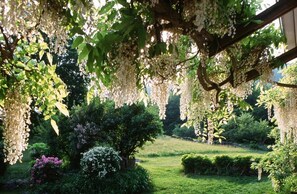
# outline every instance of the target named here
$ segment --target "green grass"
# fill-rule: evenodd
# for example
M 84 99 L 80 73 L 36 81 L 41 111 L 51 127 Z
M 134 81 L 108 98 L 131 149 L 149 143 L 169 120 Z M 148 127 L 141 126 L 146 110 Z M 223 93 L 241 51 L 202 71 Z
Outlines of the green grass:
M 30 176 L 30 168 L 31 170 L 30 162 L 31 158 L 30 160 L 29 152 L 27 149 L 24 153 L 23 160 L 22 158 L 22 163 L 18 162 L 17 163 L 13 165 L 9 165 L 4 175 L 2 176 L 0 176 L 0 183 L 20 179 L 28 179 Z M 15 190 L 13 191 L 0 191 L 1 194 L 16 194 L 21 193 L 23 192 L 19 190 Z
M 30 175 L 30 160 L 31 160 L 29 155 L 29 151 L 27 149 L 24 153 L 22 161 L 22 163 L 18 162 L 17 163 L 13 165 L 9 165 L 3 177 L 0 177 L 0 181 L 7 181 L 15 179 L 25 179 L 29 177 Z
M 226 193 L 239 194 L 245 194 L 249 193 L 254 194 L 267 193 L 274 193 L 272 189 L 271 182 L 266 178 L 261 181 L 257 181 L 257 177 L 240 177 L 218 176 L 209 176 L 185 175 L 182 170 L 181 159 L 181 154 L 192 153 L 197 153 L 211 156 L 223 154 L 234 155 L 260 155 L 266 152 L 252 150 L 241 148 L 236 148 L 231 146 L 211 145 L 202 144 L 193 142 L 176 139 L 164 136 L 159 138 L 152 144 L 148 144 L 137 154 L 137 158 L 141 160 L 140 165 L 149 171 L 154 185 L 154 189 L 153 193 L 205 193 L 216 194 L 214 193 L 222 194 Z

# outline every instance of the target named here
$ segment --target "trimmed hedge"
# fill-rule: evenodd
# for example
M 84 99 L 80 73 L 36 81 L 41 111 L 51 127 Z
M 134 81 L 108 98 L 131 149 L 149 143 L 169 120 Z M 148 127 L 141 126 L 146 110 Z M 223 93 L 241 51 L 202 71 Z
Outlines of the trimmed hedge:
M 257 175 L 257 170 L 251 168 L 251 163 L 260 161 L 260 158 L 254 158 L 251 156 L 241 156 L 231 157 L 227 155 L 223 155 L 217 156 L 211 159 L 209 157 L 197 154 L 187 154 L 182 157 L 182 164 L 184 168 L 185 173 L 192 173 L 202 175 L 219 175 L 246 176 Z

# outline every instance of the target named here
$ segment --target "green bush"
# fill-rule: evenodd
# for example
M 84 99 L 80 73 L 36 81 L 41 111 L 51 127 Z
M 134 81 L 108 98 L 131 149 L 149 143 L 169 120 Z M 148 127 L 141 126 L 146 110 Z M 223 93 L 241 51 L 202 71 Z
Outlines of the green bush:
M 115 173 L 116 172 L 120 169 L 120 162 L 121 158 L 119 157 L 118 153 L 111 148 L 105 147 L 95 147 L 84 153 L 82 158 L 80 162 L 82 171 L 83 174 L 88 177 L 92 177 L 103 178 L 110 175 Z
M 33 187 L 30 193 L 74 193 L 103 194 L 132 194 L 147 193 L 152 189 L 152 185 L 151 180 L 147 171 L 141 167 L 137 166 L 136 168 L 118 172 L 109 177 L 103 179 L 86 177 L 82 174 L 78 173 L 70 173 L 65 175 L 59 182 L 55 183 L 48 183 Z
M 175 135 L 179 137 L 186 138 L 197 138 L 197 134 L 196 136 L 195 131 L 193 127 L 188 127 L 190 128 L 183 126 L 185 127 L 181 127 L 177 125 L 172 132 L 174 136 Z
M 182 164 L 184 168 L 185 173 L 191 173 L 205 175 L 210 175 L 214 174 L 221 175 L 230 175 L 234 176 L 251 175 L 256 175 L 258 171 L 251 169 L 251 167 L 252 163 L 256 160 L 260 160 L 258 158 L 254 159 L 250 156 L 242 156 L 232 157 L 225 155 L 220 156 L 216 156 L 212 159 L 211 159 L 206 156 L 204 156 L 196 154 L 187 154 L 182 157 Z
M 284 180 L 284 193 L 297 193 L 297 172 L 288 177 Z
M 114 104 L 115 103 L 109 102 L 100 103 L 99 99 L 94 99 L 89 105 L 85 104 L 72 108 L 69 119 L 61 116 L 58 123 L 61 135 L 57 136 L 52 131 L 54 130 L 49 129 L 50 132 L 47 136 L 47 142 L 50 147 L 51 153 L 57 155 L 64 160 L 69 160 L 72 168 L 79 169 L 80 165 L 81 153 L 82 153 L 97 145 L 107 145 L 119 152 L 122 159 L 121 164 L 122 168 L 134 167 L 133 157 L 137 150 L 143 146 L 148 141 L 153 141 L 162 131 L 162 124 L 157 114 L 151 108 L 147 108 L 142 104 L 136 104 L 115 109 Z
M 29 152 L 31 159 L 35 160 L 35 159 L 39 158 L 43 155 L 47 156 L 49 153 L 49 148 L 47 144 L 43 143 L 34 143 L 33 145 L 29 145 Z
M 186 173 L 192 173 L 204 175 L 207 174 L 212 174 L 213 170 L 213 168 L 212 161 L 206 156 L 190 154 L 191 155 L 184 155 L 182 158 L 182 164 Z
M 297 164 L 297 147 L 296 143 L 288 142 L 282 144 L 279 143 L 273 146 L 273 151 L 268 153 L 256 166 L 258 168 L 263 168 L 265 172 L 267 172 L 273 184 L 274 190 L 278 192 L 292 193 L 296 192 L 296 182 Z
M 221 155 L 223 156 L 215 156 L 213 162 L 214 165 L 216 169 L 218 175 L 229 175 L 233 165 L 234 159 L 229 156 L 225 155 Z
M 258 121 L 254 119 L 254 118 L 251 114 L 247 113 L 242 113 L 241 116 L 237 117 L 236 118 L 231 120 L 225 125 L 223 125 L 224 131 L 222 135 L 226 138 L 226 141 L 233 142 L 241 143 L 258 144 L 263 144 L 267 142 L 271 142 L 271 141 L 268 136 L 271 132 L 272 128 L 266 120 L 262 120 Z

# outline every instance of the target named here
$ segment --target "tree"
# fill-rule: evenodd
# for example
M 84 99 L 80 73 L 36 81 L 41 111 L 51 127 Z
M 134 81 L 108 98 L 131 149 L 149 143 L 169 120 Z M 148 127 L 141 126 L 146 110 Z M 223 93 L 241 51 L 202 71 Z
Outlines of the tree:
M 66 52 L 58 56 L 57 57 L 56 61 L 57 67 L 56 72 L 62 80 L 66 85 L 69 93 L 66 99 L 66 103 L 68 107 L 72 107 L 73 105 L 77 105 L 83 103 L 86 97 L 88 80 L 87 75 L 84 75 L 84 72 L 81 71 L 77 59 L 78 57 L 77 52 L 75 49 L 71 49 L 70 47 L 73 41 L 69 41 L 69 45 L 66 48 Z
M 175 95 L 171 95 L 169 98 L 168 105 L 167 103 L 166 110 L 166 117 L 163 121 L 164 131 L 166 135 L 172 135 L 173 128 L 174 130 L 176 126 L 176 125 L 180 125 L 185 122 L 180 119 L 180 112 L 179 108 L 180 104 L 180 97 Z
M 197 126 L 208 115 L 207 125 L 210 137 L 215 133 L 213 125 L 220 126 L 208 118 L 218 118 L 218 116 L 229 118 L 234 104 L 242 105 L 241 99 L 251 92 L 251 81 L 259 77 L 265 81 L 270 81 L 271 70 L 282 65 L 294 56 L 294 50 L 285 55 L 275 58 L 272 52 L 273 48 L 278 46 L 284 39 L 280 31 L 270 25 L 254 32 L 285 12 L 297 6 L 296 0 L 280 1 L 272 8 L 261 14 L 255 16 L 260 6 L 257 0 L 203 0 L 199 1 L 193 0 L 184 1 L 180 0 L 153 0 L 149 1 L 141 0 L 128 1 L 124 0 L 108 0 L 105 5 L 94 6 L 90 1 L 81 0 L 75 1 L 63 0 L 55 1 L 51 0 L 41 1 L 30 0 L 24 1 L 6 1 L 1 1 L 1 26 L 5 31 L 16 37 L 30 38 L 41 30 L 51 37 L 55 37 L 57 49 L 61 48 L 62 43 L 66 41 L 68 32 L 76 36 L 72 46 L 78 49 L 80 63 L 84 62 L 88 71 L 96 75 L 92 81 L 93 85 L 89 91 L 99 91 L 101 97 L 108 97 L 114 99 L 116 107 L 132 104 L 150 97 L 152 102 L 158 105 L 160 112 L 160 117 L 164 118 L 169 95 L 168 90 L 175 86 L 174 90 L 181 95 L 180 111 L 182 119 L 187 118 L 188 123 Z M 277 85 L 291 87 L 291 85 L 282 83 Z M 7 52 L 3 51 L 1 56 L 8 56 Z M 277 13 L 277 7 L 282 8 Z M 150 95 L 147 94 L 150 89 Z

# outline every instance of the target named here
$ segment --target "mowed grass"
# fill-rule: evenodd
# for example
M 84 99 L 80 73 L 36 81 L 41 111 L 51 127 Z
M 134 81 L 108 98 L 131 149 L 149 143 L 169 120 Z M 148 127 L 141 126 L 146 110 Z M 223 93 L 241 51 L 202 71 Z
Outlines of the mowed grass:
M 31 170 L 30 161 L 31 160 L 30 157 L 29 152 L 30 151 L 26 150 L 23 155 L 22 162 L 17 162 L 17 163 L 13 165 L 9 165 L 3 177 L 0 176 L 0 182 L 3 181 L 8 181 L 16 179 L 27 179 L 30 175 L 30 168 Z
M 266 178 L 260 181 L 257 180 L 257 177 L 241 177 L 219 176 L 211 176 L 185 175 L 182 170 L 181 159 L 183 154 L 191 153 L 204 154 L 210 157 L 217 155 L 226 154 L 233 156 L 240 155 L 255 155 L 255 156 L 264 154 L 265 152 L 233 147 L 232 146 L 210 145 L 186 141 L 165 136 L 159 138 L 153 143 L 148 143 L 137 155 L 137 157 L 140 161 L 140 165 L 149 171 L 154 185 L 154 189 L 153 193 L 171 193 L 169 194 L 178 193 L 189 193 L 230 194 L 245 194 L 249 193 L 254 194 L 267 194 L 274 193 L 270 181 Z

